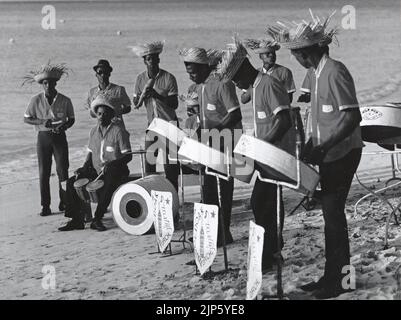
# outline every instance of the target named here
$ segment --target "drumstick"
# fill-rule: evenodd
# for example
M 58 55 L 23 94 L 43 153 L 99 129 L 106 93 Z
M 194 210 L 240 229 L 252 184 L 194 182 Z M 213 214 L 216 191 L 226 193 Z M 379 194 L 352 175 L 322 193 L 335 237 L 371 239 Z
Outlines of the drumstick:
M 100 173 L 94 181 L 91 182 L 96 182 L 103 174 L 103 168 Z

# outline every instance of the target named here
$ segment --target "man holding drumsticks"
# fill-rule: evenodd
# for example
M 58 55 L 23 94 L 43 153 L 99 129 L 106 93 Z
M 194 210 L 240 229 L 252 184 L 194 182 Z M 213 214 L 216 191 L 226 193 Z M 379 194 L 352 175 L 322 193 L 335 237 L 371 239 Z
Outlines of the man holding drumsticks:
M 107 230 L 101 221 L 111 201 L 113 193 L 121 184 L 125 182 L 129 174 L 129 170 L 127 164 L 132 160 L 131 149 L 129 138 L 129 134 L 121 125 L 111 121 L 115 115 L 113 106 L 110 97 L 106 94 L 99 95 L 91 102 L 91 110 L 97 117 L 98 125 L 92 129 L 89 136 L 88 153 L 84 165 L 76 171 L 76 175 L 68 180 L 67 185 L 67 204 L 65 216 L 72 218 L 65 226 L 59 228 L 60 231 L 81 230 L 85 228 L 84 223 L 84 214 L 82 211 L 83 200 L 79 197 L 74 187 L 74 182 L 78 179 L 84 178 L 93 179 L 100 176 L 104 183 L 103 188 L 97 193 L 98 203 L 90 228 L 100 231 Z
M 282 23 L 276 26 L 269 26 L 267 32 L 277 41 L 287 48 L 302 66 L 306 68 L 313 68 L 313 72 L 310 72 L 311 112 L 312 121 L 310 138 L 305 147 L 304 154 L 304 161 L 319 166 L 321 189 L 321 200 L 325 225 L 325 253 L 326 259 L 324 275 L 316 282 L 308 283 L 300 288 L 306 291 L 311 291 L 316 298 L 323 299 L 335 297 L 348 290 L 342 287 L 342 279 L 346 275 L 344 267 L 350 266 L 350 251 L 346 216 L 344 211 L 347 197 L 351 186 L 352 180 L 360 161 L 363 146 L 360 127 L 361 115 L 352 76 L 344 64 L 329 57 L 327 47 L 331 42 L 338 29 L 328 27 L 332 15 L 326 18 L 318 18 L 310 10 L 312 21 L 308 22 L 304 20 L 298 24 L 287 25 Z
M 290 102 L 288 92 L 281 82 L 275 78 L 259 71 L 252 66 L 247 57 L 247 51 L 241 42 L 235 37 L 234 43 L 230 45 L 217 72 L 223 81 L 232 81 L 240 90 L 253 90 L 252 97 L 254 132 L 255 136 L 259 139 L 273 144 L 291 154 L 295 154 L 295 132 L 292 126 L 290 111 Z M 265 229 L 262 259 L 262 272 L 264 273 L 272 269 L 281 257 L 277 256 L 278 240 L 283 247 L 283 239 L 277 239 L 277 189 L 276 185 L 262 181 L 258 178 L 255 182 L 251 198 L 251 205 L 255 218 L 256 223 Z M 281 227 L 283 227 L 284 217 L 284 210 L 283 199 L 280 200 L 281 210 Z M 256 165 L 256 169 L 261 169 Z
M 63 64 L 48 64 L 30 72 L 24 78 L 25 80 L 23 84 L 28 83 L 36 82 L 42 85 L 44 92 L 36 95 L 31 99 L 24 115 L 24 122 L 35 126 L 35 130 L 38 132 L 37 139 L 37 151 L 39 170 L 41 202 L 42 208 L 40 215 L 47 216 L 51 214 L 50 203 L 50 188 L 49 181 L 51 173 L 52 156 L 54 156 L 56 163 L 56 169 L 59 180 L 59 198 L 60 196 L 59 211 L 65 210 L 65 184 L 68 177 L 69 160 L 68 155 L 68 145 L 65 131 L 73 125 L 75 121 L 73 106 L 70 99 L 56 90 L 56 83 L 64 74 L 68 74 L 68 68 Z

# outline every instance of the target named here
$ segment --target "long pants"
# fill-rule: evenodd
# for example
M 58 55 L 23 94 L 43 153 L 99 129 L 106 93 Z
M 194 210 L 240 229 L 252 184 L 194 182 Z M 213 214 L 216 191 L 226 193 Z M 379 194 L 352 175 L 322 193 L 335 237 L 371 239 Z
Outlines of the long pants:
M 65 192 L 61 187 L 61 183 L 68 179 L 69 160 L 68 151 L 68 145 L 65 132 L 58 134 L 47 131 L 39 131 L 37 138 L 37 153 L 39 169 L 41 204 L 44 207 L 49 207 L 51 202 L 50 191 L 50 186 L 49 182 L 51 173 L 52 159 L 53 154 L 56 164 L 56 170 L 59 181 L 59 191 L 60 201 L 64 202 Z
M 98 192 L 98 204 L 94 215 L 97 220 L 102 219 L 111 201 L 114 191 L 122 184 L 128 181 L 129 170 L 126 164 L 120 167 L 114 166 L 109 168 L 107 172 L 102 177 L 104 184 L 103 188 Z M 74 187 L 74 183 L 77 179 L 86 178 L 92 180 L 97 177 L 96 171 L 92 168 L 77 177 L 74 176 L 67 180 L 67 196 L 65 216 L 71 218 L 77 222 L 83 222 L 85 214 L 83 210 L 84 204 L 83 200 L 78 195 Z
M 154 143 L 156 143 L 158 138 L 157 136 L 153 138 L 149 134 L 149 138 L 148 135 L 145 140 L 145 149 L 147 153 L 146 156 L 145 167 L 145 171 L 146 175 L 156 173 L 156 163 L 150 163 L 149 160 L 150 158 L 156 159 L 159 151 L 159 149 L 151 147 Z M 168 146 L 163 150 L 165 159 L 164 168 L 166 178 L 173 184 L 174 188 L 178 191 L 178 185 L 179 167 L 178 163 L 170 163 L 168 156 L 169 152 Z
M 321 179 L 320 181 L 322 190 L 321 197 L 322 206 L 325 225 L 324 229 L 325 233 L 325 254 L 326 260 L 324 278 L 325 282 L 329 285 L 341 285 L 341 280 L 346 274 L 342 274 L 343 267 L 350 264 L 350 252 L 347 223 L 344 210 L 347 197 L 351 186 L 352 180 L 360 161 L 362 149 L 358 148 L 351 151 L 341 159 L 331 162 L 322 164 L 319 168 Z
M 233 197 L 234 181 L 232 177 L 227 181 L 219 178 L 221 190 L 222 213 L 224 224 L 224 231 L 226 236 L 226 240 L 230 238 L 231 236 L 230 230 L 231 216 Z M 202 190 L 203 196 L 203 200 L 205 204 L 211 204 L 219 206 L 218 195 L 217 181 L 215 176 L 203 174 L 203 185 Z M 218 242 L 222 244 L 222 231 L 220 222 L 219 220 L 218 237 Z
M 251 205 L 255 219 L 255 223 L 265 228 L 262 261 L 262 265 L 270 264 L 274 262 L 274 253 L 278 252 L 277 233 L 277 185 L 269 183 L 256 179 L 251 198 Z M 281 211 L 280 209 L 281 232 L 283 230 L 284 218 L 284 207 L 282 197 L 280 200 Z M 280 240 L 281 249 L 283 246 L 283 237 Z

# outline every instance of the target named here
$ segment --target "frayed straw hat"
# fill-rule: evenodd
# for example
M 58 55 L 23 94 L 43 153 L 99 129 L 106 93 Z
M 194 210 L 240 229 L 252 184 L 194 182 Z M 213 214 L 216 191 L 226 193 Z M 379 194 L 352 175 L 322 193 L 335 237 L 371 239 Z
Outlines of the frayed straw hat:
M 205 49 L 197 47 L 194 47 L 190 48 L 185 48 L 179 51 L 179 55 L 182 61 L 185 62 L 190 63 L 205 64 L 209 65 L 209 60 Z
M 106 92 L 101 92 L 103 93 L 100 93 L 93 99 L 91 103 L 90 108 L 93 113 L 96 113 L 97 107 L 102 106 L 106 106 L 110 108 L 114 111 L 115 111 L 115 108 L 112 103 L 113 103 L 113 97 L 110 93 Z
M 199 105 L 198 96 L 197 92 L 195 91 L 191 92 L 190 92 L 185 95 L 181 95 L 180 98 L 180 100 L 184 102 L 187 106 L 192 106 Z
M 58 64 L 51 64 L 50 61 L 48 63 L 28 72 L 28 74 L 23 77 L 23 81 L 22 85 L 27 83 L 31 83 L 36 82 L 40 84 L 46 79 L 53 79 L 59 81 L 62 75 L 68 75 L 69 70 L 64 63 Z
M 227 50 L 225 50 L 222 59 L 221 63 L 217 66 L 216 73 L 221 80 L 230 81 L 235 75 L 245 59 L 248 57 L 247 51 L 240 40 L 235 36 L 234 39 L 234 43 L 227 45 Z
M 298 49 L 312 46 L 317 44 L 322 47 L 331 43 L 333 38 L 338 32 L 338 28 L 328 28 L 328 24 L 335 13 L 335 11 L 329 16 L 325 18 L 319 18 L 318 16 L 314 15 L 311 9 L 309 9 L 312 21 L 308 22 L 302 19 L 302 22 L 298 23 L 294 21 L 285 23 L 278 21 L 276 26 L 268 26 L 267 32 L 272 38 L 283 46 L 288 49 Z
M 150 42 L 133 46 L 129 46 L 129 47 L 132 51 L 134 53 L 139 57 L 143 57 L 150 54 L 160 54 L 163 50 L 163 49 L 165 42 L 163 41 L 153 41 L 155 42 Z
M 276 51 L 280 49 L 280 46 L 276 41 L 267 39 L 244 39 L 243 43 L 244 43 L 245 47 L 246 47 L 252 50 L 256 53 L 258 54 L 270 52 L 272 50 Z
M 209 61 L 209 65 L 211 66 L 215 66 L 219 64 L 221 62 L 224 52 L 223 50 L 213 49 L 208 49 L 206 52 L 207 57 Z

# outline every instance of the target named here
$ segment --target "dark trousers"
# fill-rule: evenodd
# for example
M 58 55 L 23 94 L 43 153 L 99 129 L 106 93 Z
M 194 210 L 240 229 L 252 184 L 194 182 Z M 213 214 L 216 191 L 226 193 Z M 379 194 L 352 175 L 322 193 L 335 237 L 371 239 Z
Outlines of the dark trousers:
M 150 153 L 149 160 L 151 156 L 154 159 L 156 159 L 159 151 L 159 149 L 151 147 L 155 142 L 156 144 L 158 137 L 154 137 L 154 138 L 149 135 L 145 140 L 145 149 L 147 152 L 145 164 L 145 172 L 148 176 L 148 174 L 156 173 L 156 163 L 149 163 L 148 158 L 148 153 Z M 178 163 L 170 163 L 168 158 L 169 150 L 167 146 L 164 150 L 164 155 L 165 159 L 164 168 L 166 178 L 173 184 L 174 188 L 178 191 L 178 185 L 179 167 Z
M 350 264 L 350 252 L 347 223 L 344 210 L 347 197 L 351 186 L 352 180 L 360 161 L 362 149 L 354 149 L 344 157 L 338 160 L 331 162 L 322 164 L 319 168 L 321 178 L 320 182 L 322 191 L 321 198 L 323 213 L 325 224 L 325 252 L 326 260 L 324 276 L 325 281 L 330 285 L 339 285 L 344 274 L 341 273 L 343 267 Z
M 39 131 L 37 138 L 37 152 L 39 168 L 40 187 L 41 199 L 41 205 L 45 207 L 49 207 L 51 202 L 50 193 L 50 186 L 49 182 L 51 173 L 52 159 L 53 155 L 56 163 L 56 170 L 59 180 L 59 191 L 60 201 L 64 202 L 65 192 L 61 187 L 61 183 L 68 179 L 69 160 L 68 153 L 68 145 L 65 132 L 58 134 L 53 133 L 49 131 Z
M 111 201 L 114 191 L 122 184 L 128 181 L 129 170 L 126 164 L 120 167 L 114 166 L 110 167 L 106 173 L 102 177 L 104 184 L 103 188 L 98 193 L 98 202 L 94 217 L 99 220 L 102 219 Z M 67 180 L 67 198 L 65 216 L 71 218 L 77 222 L 84 222 L 84 202 L 79 197 L 73 185 L 77 179 L 86 178 L 92 181 L 94 179 L 98 176 L 95 170 L 92 168 L 77 177 L 74 176 Z
M 274 262 L 273 255 L 278 251 L 277 234 L 277 186 L 274 184 L 263 182 L 258 179 L 256 179 L 251 198 L 251 205 L 254 215 L 256 224 L 260 225 L 265 229 L 264 238 L 264 242 L 262 260 L 263 265 L 272 263 Z M 281 230 L 282 232 L 284 221 L 284 207 L 282 197 L 280 203 L 281 208 L 280 212 Z M 280 240 L 281 249 L 283 246 L 283 237 Z
M 230 230 L 231 216 L 233 197 L 234 181 L 232 177 L 227 181 L 219 178 L 221 190 L 222 214 L 224 223 L 226 239 L 227 239 L 231 236 Z M 207 175 L 203 173 L 203 187 L 202 185 L 203 200 L 205 204 L 211 204 L 219 206 L 218 195 L 217 181 L 215 176 Z M 219 220 L 218 237 L 218 242 L 222 243 L 221 242 L 223 238 L 222 235 L 222 231 L 220 222 Z

